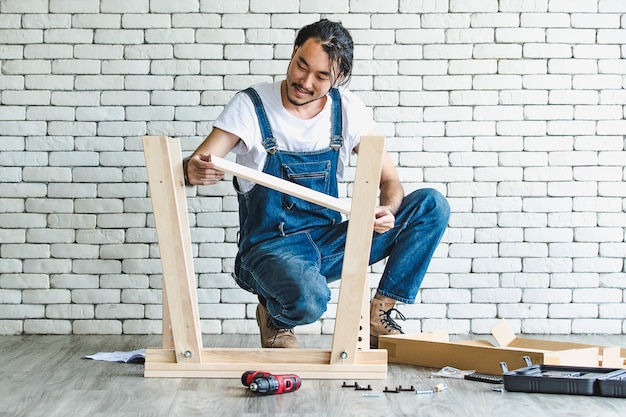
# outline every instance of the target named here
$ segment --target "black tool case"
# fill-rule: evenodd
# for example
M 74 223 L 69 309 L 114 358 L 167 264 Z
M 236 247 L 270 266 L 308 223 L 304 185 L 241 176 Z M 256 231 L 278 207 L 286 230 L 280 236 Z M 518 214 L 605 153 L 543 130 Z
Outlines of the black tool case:
M 610 368 L 580 367 L 535 364 L 512 371 L 503 372 L 504 388 L 508 391 L 542 393 L 565 394 L 614 397 L 626 398 L 626 370 Z

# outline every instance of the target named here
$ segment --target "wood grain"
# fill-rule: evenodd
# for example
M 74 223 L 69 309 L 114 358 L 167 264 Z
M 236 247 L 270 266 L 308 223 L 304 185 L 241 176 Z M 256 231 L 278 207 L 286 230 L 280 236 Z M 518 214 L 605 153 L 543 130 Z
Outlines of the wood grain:
M 218 170 L 228 173 L 267 187 L 305 200 L 345 214 L 350 214 L 351 206 L 350 202 L 342 200 L 297 184 L 236 163 L 215 156 L 211 156 L 211 162 L 213 162 Z
M 198 305 L 185 191 L 181 155 L 180 141 L 161 136 L 144 136 L 143 143 L 145 158 L 163 273 L 163 287 L 166 292 L 164 308 L 164 324 L 162 345 L 168 345 L 170 329 L 177 352 L 176 361 L 198 363 L 201 359 L 202 338 L 200 329 Z
M 369 301 L 368 261 L 370 256 L 374 222 L 374 215 L 380 180 L 385 138 L 379 136 L 361 137 L 358 163 L 355 175 L 351 214 L 348 224 L 336 317 L 332 350 L 331 363 L 337 364 L 342 362 L 355 363 L 357 358 L 354 354 L 358 348 L 369 349 L 369 304 L 363 300 Z

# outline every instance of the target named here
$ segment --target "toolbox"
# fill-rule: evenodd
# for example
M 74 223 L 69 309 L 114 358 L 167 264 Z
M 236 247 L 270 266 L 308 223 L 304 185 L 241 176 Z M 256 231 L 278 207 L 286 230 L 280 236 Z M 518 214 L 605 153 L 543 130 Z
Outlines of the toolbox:
M 535 364 L 512 371 L 505 371 L 503 375 L 504 387 L 505 391 L 519 392 L 565 394 L 626 398 L 626 370 L 622 369 L 552 365 Z

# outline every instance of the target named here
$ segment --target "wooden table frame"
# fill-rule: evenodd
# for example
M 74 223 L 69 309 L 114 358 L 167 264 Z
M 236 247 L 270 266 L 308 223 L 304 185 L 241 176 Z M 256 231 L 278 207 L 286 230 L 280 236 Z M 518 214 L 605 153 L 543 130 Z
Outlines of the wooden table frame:
M 163 273 L 163 347 L 146 349 L 145 377 L 190 377 L 209 378 L 240 377 L 244 371 L 259 370 L 278 373 L 295 373 L 304 378 L 327 379 L 385 379 L 387 375 L 387 350 L 369 350 L 369 284 L 367 271 L 373 230 L 373 215 L 377 198 L 385 139 L 379 136 L 363 137 L 360 145 L 351 204 L 335 198 L 217 157 L 211 157 L 218 169 L 231 174 L 349 215 L 349 222 L 332 345 L 331 349 L 203 348 L 201 331 L 181 154 L 180 140 L 163 136 L 144 136 L 143 143 Z

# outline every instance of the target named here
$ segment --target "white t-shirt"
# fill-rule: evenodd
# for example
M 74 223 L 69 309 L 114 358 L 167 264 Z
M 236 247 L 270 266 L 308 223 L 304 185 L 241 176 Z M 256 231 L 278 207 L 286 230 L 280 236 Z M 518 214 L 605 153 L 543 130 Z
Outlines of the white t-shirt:
M 331 112 L 332 100 L 329 95 L 323 110 L 313 118 L 306 120 L 299 119 L 293 116 L 283 107 L 280 93 L 281 81 L 276 82 L 257 84 L 253 87 L 261 97 L 278 149 L 297 152 L 302 152 L 322 150 L 329 147 L 331 134 Z M 237 163 L 261 171 L 265 163 L 266 153 L 262 143 L 262 138 L 257 116 L 252 101 L 246 94 L 240 93 L 233 98 L 214 122 L 214 126 L 237 136 L 241 139 L 232 151 L 237 155 L 236 159 Z M 345 89 L 340 89 L 342 109 L 342 131 L 344 142 L 340 152 L 340 159 L 338 167 L 338 181 L 343 177 L 344 166 L 348 165 L 350 156 L 361 137 L 371 133 L 375 126 L 371 112 L 355 94 Z M 238 178 L 241 191 L 248 192 L 254 184 Z

